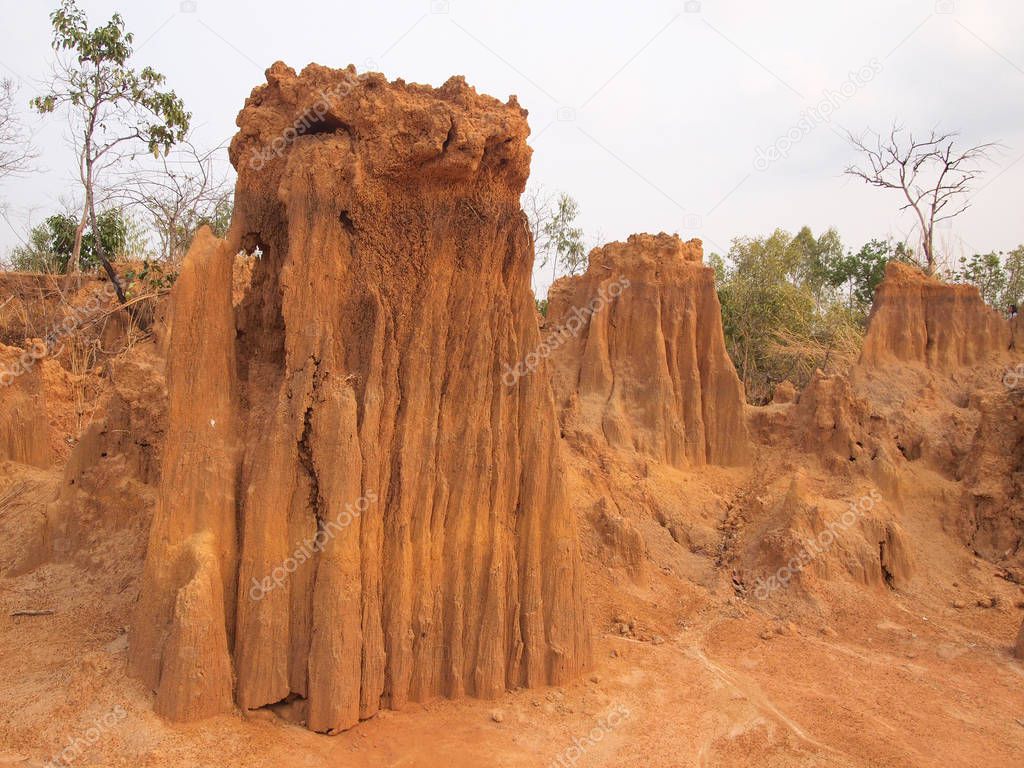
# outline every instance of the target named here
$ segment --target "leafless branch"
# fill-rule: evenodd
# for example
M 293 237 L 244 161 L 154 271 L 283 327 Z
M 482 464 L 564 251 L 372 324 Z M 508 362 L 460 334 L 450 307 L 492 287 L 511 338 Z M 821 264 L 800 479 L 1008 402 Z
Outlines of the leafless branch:
M 894 123 L 887 136 L 869 131 L 860 136 L 848 134 L 848 139 L 862 157 L 862 164 L 848 166 L 846 173 L 862 180 L 871 186 L 899 191 L 906 202 L 898 210 L 913 211 L 921 232 L 921 244 L 925 257 L 924 268 L 930 273 L 935 273 L 934 228 L 938 222 L 954 218 L 968 209 L 971 203 L 966 199 L 972 182 L 983 172 L 982 165 L 991 159 L 991 154 L 1001 146 L 995 143 L 980 144 L 963 150 L 957 148 L 958 134 L 954 132 L 941 133 L 932 128 L 926 138 L 915 138 L 913 133 Z
M 521 205 L 527 217 L 534 240 L 534 249 L 535 257 L 541 267 L 545 266 L 551 257 L 552 243 L 552 238 L 547 232 L 547 225 L 553 220 L 557 205 L 557 194 L 553 193 L 538 185 L 528 187 L 524 192 L 521 199 Z
M 225 175 L 217 171 L 214 166 L 216 155 L 223 150 L 223 145 L 207 151 L 199 151 L 190 140 L 186 140 L 172 153 L 146 165 L 133 163 L 113 177 L 108 199 L 121 207 L 141 209 L 156 233 L 159 242 L 161 257 L 166 260 L 177 261 L 184 255 L 195 231 L 202 222 L 214 218 L 220 206 L 229 204 L 231 192 Z
M 15 85 L 10 79 L 2 79 L 0 83 L 0 178 L 17 175 L 28 171 L 36 154 L 25 134 L 14 104 Z

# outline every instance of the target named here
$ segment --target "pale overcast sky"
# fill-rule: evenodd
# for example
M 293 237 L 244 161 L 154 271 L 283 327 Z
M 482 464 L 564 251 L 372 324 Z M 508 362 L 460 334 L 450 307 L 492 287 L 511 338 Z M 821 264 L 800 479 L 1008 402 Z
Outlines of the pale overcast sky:
M 214 146 L 231 138 L 236 114 L 268 65 L 279 59 L 300 70 L 308 62 L 380 70 L 389 77 L 436 85 L 459 73 L 480 91 L 503 99 L 514 93 L 529 111 L 534 151 L 532 182 L 570 193 L 579 201 L 588 238 L 621 239 L 636 231 L 667 231 L 704 239 L 706 251 L 725 251 L 731 238 L 809 225 L 816 231 L 835 225 L 849 246 L 910 230 L 911 222 L 897 213 L 899 199 L 841 174 L 854 157 L 841 135 L 843 129 L 886 128 L 895 119 L 922 132 L 934 127 L 962 132 L 964 142 L 1000 141 L 1006 146 L 978 187 L 973 208 L 942 235 L 955 253 L 1013 248 L 1024 240 L 1021 194 L 1024 181 L 1024 6 L 1019 0 L 774 0 L 653 0 L 649 2 L 444 0 L 365 2 L 178 0 L 79 0 L 94 27 L 119 10 L 136 36 L 136 63 L 161 70 L 192 112 L 199 144 Z M 30 213 L 37 222 L 72 192 L 74 161 L 66 144 L 64 121 L 31 117 L 25 116 L 40 152 L 41 173 L 0 186 L 15 228 L 23 228 Z M 56 0 L 0 0 L 0 74 L 19 82 L 22 105 L 36 92 L 52 61 L 48 15 Z M 782 159 L 757 160 L 787 132 L 796 137 Z M 14 231 L 0 222 L 0 253 L 18 241 Z M 801 121 L 801 114 L 826 102 L 830 117 Z

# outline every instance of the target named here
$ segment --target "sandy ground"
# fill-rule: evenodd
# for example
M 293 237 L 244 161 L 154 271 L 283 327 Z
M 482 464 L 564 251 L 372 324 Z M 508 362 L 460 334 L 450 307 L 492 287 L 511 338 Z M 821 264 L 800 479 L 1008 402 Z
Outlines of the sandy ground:
M 130 584 L 119 594 L 106 579 L 69 564 L 44 566 L 24 576 L 0 579 L 0 766 L 38 766 L 63 754 L 67 764 L 79 766 L 631 766 L 1019 766 L 1024 764 L 1024 665 L 1011 658 L 1005 641 L 1020 618 L 1021 589 L 997 578 L 993 567 L 975 560 L 966 564 L 959 591 L 999 594 L 999 606 L 951 608 L 942 594 L 931 601 L 896 593 L 877 600 L 852 590 L 841 602 L 850 611 L 825 623 L 773 619 L 762 607 L 734 597 L 715 600 L 693 587 L 692 615 L 682 615 L 675 633 L 648 643 L 620 636 L 611 625 L 597 638 L 593 673 L 566 689 L 517 690 L 496 701 L 437 701 L 383 714 L 338 737 L 319 736 L 265 711 L 185 725 L 167 724 L 151 713 L 151 695 L 126 674 L 126 626 L 133 597 Z M 11 617 L 12 611 L 53 608 L 54 614 Z

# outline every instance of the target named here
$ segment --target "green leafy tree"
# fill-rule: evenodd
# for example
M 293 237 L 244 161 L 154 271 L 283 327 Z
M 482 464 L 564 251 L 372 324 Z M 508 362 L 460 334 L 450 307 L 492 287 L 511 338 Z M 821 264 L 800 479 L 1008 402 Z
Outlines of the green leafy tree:
M 721 286 L 725 281 L 727 277 L 728 265 L 724 258 L 719 254 L 712 252 L 707 258 L 707 264 L 714 270 L 716 285 Z
M 57 53 L 54 76 L 47 93 L 32 99 L 31 104 L 41 115 L 67 109 L 75 128 L 75 143 L 84 198 L 82 214 L 76 228 L 71 265 L 74 270 L 81 262 L 80 258 L 87 221 L 95 232 L 100 229 L 97 212 L 97 191 L 104 172 L 143 146 L 156 157 L 162 151 L 166 154 L 175 143 L 185 138 L 191 116 L 173 91 L 162 89 L 166 77 L 147 66 L 138 72 L 127 63 L 132 54 L 133 34 L 126 31 L 122 17 L 115 13 L 105 25 L 90 30 L 85 13 L 71 0 L 65 0 L 51 15 L 54 49 Z M 124 303 L 125 295 L 100 238 L 97 242 L 97 257 L 117 290 L 120 301 Z
M 11 264 L 16 270 L 53 273 L 67 273 L 69 262 L 73 256 L 77 227 L 77 223 L 71 215 L 61 213 L 52 215 L 30 230 L 27 244 L 11 250 Z M 129 219 L 115 208 L 99 214 L 97 218 L 98 230 L 89 229 L 82 235 L 79 259 L 81 269 L 91 269 L 100 263 L 99 252 L 119 255 L 124 254 L 137 236 Z M 97 241 L 96 230 L 100 234 Z
M 583 240 L 584 233 L 581 228 L 573 225 L 579 213 L 578 203 L 566 193 L 559 196 L 556 212 L 547 226 L 546 231 L 552 245 L 552 282 L 555 278 L 560 263 L 565 274 L 574 275 L 581 271 L 585 263 L 586 255 Z
M 755 401 L 766 401 L 775 383 L 787 377 L 787 362 L 774 359 L 771 346 L 781 334 L 807 335 L 813 320 L 814 300 L 812 292 L 796 284 L 794 279 L 797 269 L 791 235 L 779 229 L 767 238 L 736 238 L 728 254 L 729 267 L 719 289 L 727 347 L 748 394 Z
M 884 277 L 887 263 L 896 260 L 911 264 L 916 264 L 912 251 L 902 242 L 894 243 L 888 240 L 872 239 L 855 252 L 847 251 L 830 260 L 826 268 L 826 276 L 828 281 L 844 299 L 849 310 L 859 317 L 862 323 L 866 321 L 876 289 Z
M 818 305 L 822 306 L 830 300 L 836 286 L 831 278 L 832 265 L 843 256 L 843 245 L 837 231 L 833 228 L 828 229 L 818 237 L 814 236 L 810 228 L 805 226 L 792 239 L 788 247 L 791 278 L 794 282 L 811 290 Z
M 569 194 L 552 195 L 539 187 L 528 189 L 523 196 L 523 206 L 533 235 L 535 252 L 540 266 L 545 267 L 549 262 L 552 267 L 552 283 L 561 269 L 563 274 L 573 275 L 583 271 L 586 265 L 586 252 L 583 229 L 574 224 L 580 212 L 578 204 Z
M 977 287 L 984 301 L 991 306 L 999 308 L 1006 295 L 1007 277 L 1000 254 L 996 252 L 991 252 L 987 254 L 975 254 L 969 257 L 960 257 L 957 267 L 948 275 L 953 282 L 972 285 Z
M 10 266 L 15 270 L 29 272 L 56 273 L 64 272 L 66 268 L 66 261 L 62 262 L 54 242 L 61 236 L 62 230 L 58 216 L 54 216 L 30 229 L 27 242 L 12 249 L 10 253 Z M 72 221 L 72 240 L 75 225 Z M 50 220 L 55 220 L 52 226 Z
M 990 306 L 1006 313 L 1012 305 L 1020 308 L 1024 295 L 1024 244 L 1009 252 L 992 252 L 985 254 L 975 254 L 969 257 L 961 257 L 956 268 L 949 273 L 948 278 L 955 282 L 976 286 L 983 298 Z
M 1011 305 L 1019 308 L 1024 302 L 1024 245 L 1021 245 L 1006 254 L 1005 261 L 1006 283 L 999 309 L 1007 310 Z
M 713 253 L 708 262 L 716 270 L 727 348 L 752 402 L 765 402 L 771 398 L 775 385 L 787 378 L 799 387 L 807 382 L 814 370 L 851 361 L 859 348 L 862 333 L 853 315 L 834 296 L 834 287 L 830 279 L 831 265 L 842 252 L 842 245 L 837 233 L 832 229 L 817 238 L 806 227 L 795 236 L 779 229 L 767 237 L 734 239 L 726 260 Z

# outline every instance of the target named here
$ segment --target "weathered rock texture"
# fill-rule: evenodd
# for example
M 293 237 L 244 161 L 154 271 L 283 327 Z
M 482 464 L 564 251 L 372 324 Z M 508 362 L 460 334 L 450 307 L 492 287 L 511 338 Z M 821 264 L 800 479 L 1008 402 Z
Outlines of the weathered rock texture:
M 820 497 L 807 489 L 808 479 L 801 471 L 788 480 L 781 478 L 769 491 L 775 493 L 756 503 L 755 522 L 740 534 L 737 544 L 739 569 L 744 575 L 743 581 L 758 599 L 767 599 L 778 590 L 793 584 L 810 593 L 821 591 L 826 582 L 844 578 L 867 587 L 904 588 L 915 572 L 909 542 L 891 504 L 874 487 L 860 486 L 857 494 L 845 502 Z M 779 492 L 788 482 L 785 492 Z
M 848 375 L 826 375 L 819 370 L 815 372 L 802 393 L 792 415 L 797 427 L 798 447 L 807 452 L 819 452 L 824 456 L 838 456 L 840 461 L 856 461 L 866 454 L 865 443 L 868 438 L 864 426 L 869 420 L 869 409 L 866 403 L 855 397 L 853 383 Z
M 194 245 L 174 291 L 168 346 L 169 421 L 161 489 L 131 646 L 133 666 L 156 691 L 161 711 L 182 719 L 223 707 L 228 648 L 236 680 L 234 700 L 248 710 L 300 695 L 308 700 L 308 727 L 323 732 L 346 728 L 384 708 L 437 695 L 494 697 L 512 686 L 561 683 L 586 666 L 590 652 L 576 530 L 564 494 L 553 402 L 545 376 L 525 377 L 510 388 L 502 383 L 502 363 L 524 358 L 540 342 L 530 285 L 532 257 L 528 227 L 518 202 L 530 166 L 525 113 L 513 99 L 503 105 L 454 78 L 438 89 L 311 65 L 299 75 L 278 62 L 241 111 L 230 155 L 239 174 L 232 228 L 224 244 L 203 234 Z M 239 249 L 261 252 L 247 294 L 232 314 L 230 260 Z M 215 673 L 190 677 L 189 652 L 209 660 Z M 225 649 L 218 633 L 200 637 L 214 613 L 225 623 Z M 199 711 L 203 691 L 221 704 Z
M 236 492 L 237 459 L 235 331 L 231 300 L 232 251 L 206 228 L 199 232 L 184 261 L 172 295 L 168 321 L 170 329 L 166 360 L 168 411 L 159 496 L 150 531 L 146 561 L 129 645 L 129 661 L 133 669 L 157 692 L 156 712 L 181 720 L 193 720 L 231 707 L 232 681 L 228 639 L 235 604 L 237 563 Z
M 1024 390 L 1004 390 L 996 393 L 973 397 L 971 405 L 980 411 L 980 419 L 969 450 L 962 457 L 956 477 L 963 482 L 963 498 L 958 519 L 958 532 L 976 553 L 994 562 L 1012 563 L 1024 576 Z
M 701 241 L 683 242 L 676 236 L 639 234 L 591 251 L 586 273 L 557 281 L 550 290 L 546 343 L 554 349 L 556 398 L 568 414 L 569 426 L 603 436 L 612 447 L 630 449 L 675 466 L 745 463 L 749 455 L 749 440 L 744 418 L 744 392 L 725 347 L 719 300 L 715 290 L 713 269 L 704 266 Z
M 1012 335 L 1009 324 L 997 311 L 987 306 L 974 286 L 948 284 L 927 276 L 914 267 L 895 261 L 887 265 L 885 277 L 876 292 L 861 359 L 862 364 L 873 365 L 890 362 L 920 363 L 934 369 L 949 370 L 978 363 L 994 355 L 1005 354 L 1011 345 Z
M 30 351 L 0 344 L 0 461 L 8 460 L 40 467 L 47 467 L 52 460 L 45 396 L 38 360 Z
M 1024 403 L 1016 386 L 1022 353 L 1017 340 L 1020 318 L 1010 321 L 985 304 L 974 286 L 946 284 L 902 263 L 889 263 L 885 278 L 877 291 L 861 360 L 850 376 L 860 412 L 871 416 L 860 421 L 883 439 L 861 441 L 873 451 L 889 437 L 907 462 L 919 462 L 962 484 L 962 501 L 943 517 L 944 525 L 980 556 L 1017 569 L 1024 565 L 1024 506 L 1021 501 L 1024 434 Z
M 51 559 L 61 560 L 72 559 L 89 566 L 109 568 L 119 562 L 137 565 L 145 555 L 145 542 L 152 516 L 160 473 L 160 459 L 167 420 L 166 392 L 163 376 L 148 350 L 140 350 L 108 365 L 110 386 L 96 417 L 74 445 L 63 468 L 59 497 L 47 508 L 42 546 L 26 554 L 24 567 L 32 567 Z
M 789 415 L 796 446 L 802 451 L 817 456 L 825 468 L 834 474 L 848 476 L 859 474 L 867 476 L 893 501 L 900 495 L 899 476 L 896 461 L 901 452 L 910 453 L 899 441 L 899 434 L 889 422 L 878 417 L 869 400 L 858 394 L 858 387 L 863 377 L 857 369 L 847 374 L 824 374 L 820 370 L 815 372 Z

